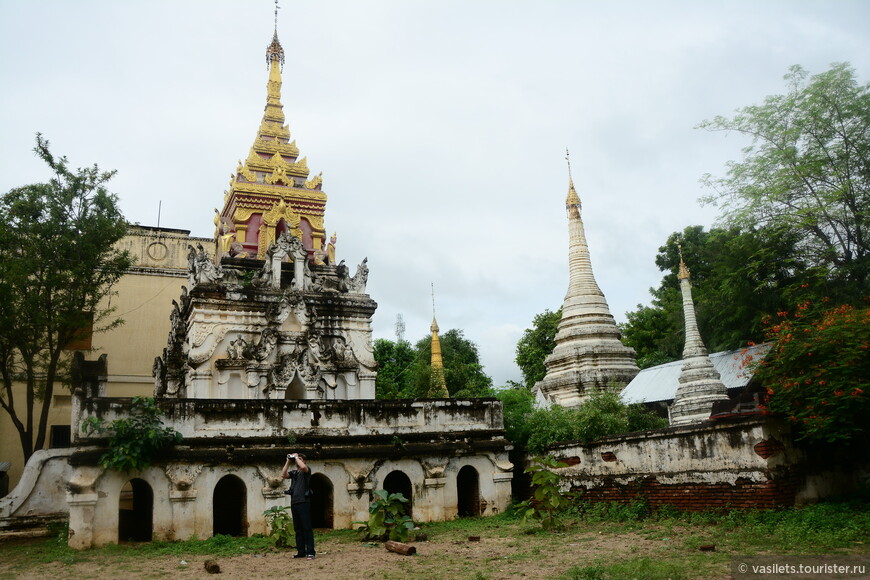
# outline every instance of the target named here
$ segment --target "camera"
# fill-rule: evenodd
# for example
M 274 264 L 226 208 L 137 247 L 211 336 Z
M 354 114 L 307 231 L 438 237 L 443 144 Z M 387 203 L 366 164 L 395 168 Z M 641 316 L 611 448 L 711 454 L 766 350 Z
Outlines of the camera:
M 292 462 L 295 462 L 296 458 L 296 454 L 294 454 L 290 453 L 292 454 L 287 454 L 286 458 Z

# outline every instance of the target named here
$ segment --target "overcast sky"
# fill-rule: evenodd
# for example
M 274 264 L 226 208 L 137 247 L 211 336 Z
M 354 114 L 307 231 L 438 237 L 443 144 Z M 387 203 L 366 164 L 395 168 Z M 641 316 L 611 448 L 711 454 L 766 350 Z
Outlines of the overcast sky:
M 375 337 L 395 339 L 396 314 L 405 317 L 405 338 L 413 342 L 427 335 L 431 317 L 430 283 L 434 283 L 440 329 L 461 328 L 479 347 L 485 368 L 497 385 L 522 378 L 513 361 L 515 344 L 536 313 L 560 307 L 568 284 L 565 147 L 569 148 L 595 274 L 617 321 L 649 298 L 648 290 L 661 281 L 653 258 L 670 233 L 694 224 L 713 225 L 717 209 L 698 205 L 702 173 L 721 174 L 726 160 L 739 158 L 740 138 L 693 129 L 700 121 L 756 102 L 785 88 L 781 77 L 796 63 L 817 74 L 838 60 L 851 62 L 863 83 L 870 77 L 870 1 L 708 1 L 321 0 L 282 2 L 277 30 L 287 56 L 282 99 L 291 132 L 314 175 L 322 170 L 328 199 L 325 228 L 338 233 L 337 255 L 353 268 L 366 256 L 370 262 L 369 293 L 380 305 L 373 321 Z M 76 167 L 94 163 L 119 172 L 111 184 L 129 221 L 156 226 L 161 201 L 160 226 L 187 229 L 197 236 L 212 236 L 212 217 L 239 159 L 246 158 L 262 115 L 267 75 L 264 53 L 273 32 L 273 6 L 269 0 L 27 1 L 0 0 L 0 192 L 49 177 L 31 151 L 38 130 Z

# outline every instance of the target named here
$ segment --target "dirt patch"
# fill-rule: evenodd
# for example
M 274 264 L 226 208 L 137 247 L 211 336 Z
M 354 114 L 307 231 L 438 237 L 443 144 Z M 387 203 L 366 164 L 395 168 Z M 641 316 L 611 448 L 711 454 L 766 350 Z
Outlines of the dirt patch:
M 101 579 L 130 578 L 168 578 L 179 579 L 213 577 L 203 567 L 206 560 L 214 560 L 220 565 L 221 574 L 214 577 L 224 579 L 263 577 L 282 577 L 299 574 L 309 578 L 364 578 L 405 579 L 409 577 L 459 580 L 465 578 L 507 579 L 512 578 L 556 578 L 567 574 L 571 568 L 659 554 L 674 547 L 674 541 L 649 530 L 616 534 L 577 529 L 561 534 L 526 534 L 503 530 L 475 531 L 474 535 L 481 535 L 480 541 L 471 541 L 454 533 L 425 542 L 414 542 L 417 552 L 416 556 L 403 556 L 386 550 L 382 544 L 370 544 L 354 541 L 345 536 L 324 535 L 317 544 L 318 556 L 312 561 L 291 558 L 295 550 L 274 550 L 231 557 L 202 555 L 188 557 L 175 555 L 149 555 L 136 558 L 129 554 L 102 554 L 98 551 L 82 553 L 89 560 L 69 563 L 55 562 L 37 565 L 19 560 L 17 564 L 0 557 L 0 577 L 44 580 L 53 577 L 75 577 Z

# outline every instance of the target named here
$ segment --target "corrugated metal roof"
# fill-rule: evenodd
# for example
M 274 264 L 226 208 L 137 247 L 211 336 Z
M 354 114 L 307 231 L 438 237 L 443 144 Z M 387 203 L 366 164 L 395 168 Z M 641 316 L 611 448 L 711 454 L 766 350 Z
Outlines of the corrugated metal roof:
M 679 377 L 684 361 L 680 360 L 642 370 L 621 392 L 621 397 L 625 403 L 634 403 L 668 401 L 673 400 L 679 383 Z M 715 369 L 719 372 L 721 380 L 727 389 L 741 388 L 747 384 L 751 378 L 751 370 L 742 367 L 745 359 L 750 356 L 757 358 L 763 357 L 770 348 L 770 344 L 763 344 L 742 349 L 720 352 L 709 355 Z

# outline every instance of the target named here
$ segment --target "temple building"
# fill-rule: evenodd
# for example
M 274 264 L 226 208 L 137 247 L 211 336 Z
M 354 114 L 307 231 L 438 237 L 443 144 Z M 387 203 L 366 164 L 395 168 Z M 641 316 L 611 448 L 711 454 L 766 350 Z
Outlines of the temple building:
M 376 364 L 373 357 L 371 319 L 378 304 L 365 292 L 369 269 L 364 259 L 353 272 L 335 254 L 335 235 L 324 245 L 326 200 L 320 175 L 311 179 L 285 124 L 281 101 L 281 68 L 284 52 L 278 39 L 277 29 L 266 52 L 269 74 L 265 112 L 246 163 L 240 163 L 215 219 L 214 245 L 190 238 L 184 254 L 181 234 L 162 246 L 147 241 L 154 255 L 186 256 L 185 280 L 174 271 L 171 287 L 180 292 L 164 316 L 170 320 L 164 348 L 153 347 L 150 384 L 165 425 L 183 435 L 183 442 L 159 453 L 149 467 L 128 473 L 105 469 L 100 461 L 108 442 L 107 436 L 85 430 L 82 425 L 93 418 L 107 423 L 130 415 L 131 399 L 113 386 L 113 346 L 95 362 L 78 355 L 74 358 L 70 421 L 71 448 L 38 451 L 28 462 L 18 486 L 0 502 L 0 529 L 69 513 L 69 545 L 79 549 L 127 540 L 207 538 L 215 534 L 246 535 L 269 532 L 263 511 L 290 504 L 280 472 L 286 452 L 304 452 L 312 469 L 312 513 L 314 526 L 344 528 L 366 518 L 375 489 L 404 493 L 414 521 L 440 521 L 464 515 L 492 515 L 505 509 L 510 501 L 512 472 L 500 403 L 494 399 L 435 398 L 375 401 Z
M 635 361 L 635 351 L 621 343 L 619 331 L 605 298 L 594 277 L 581 214 L 581 202 L 573 183 L 569 167 L 569 184 L 566 206 L 569 230 L 569 285 L 562 307 L 562 317 L 557 328 L 554 351 L 545 359 L 546 376 L 533 387 L 538 405 L 555 404 L 567 407 L 579 406 L 594 392 L 609 390 L 618 393 L 639 371 Z

